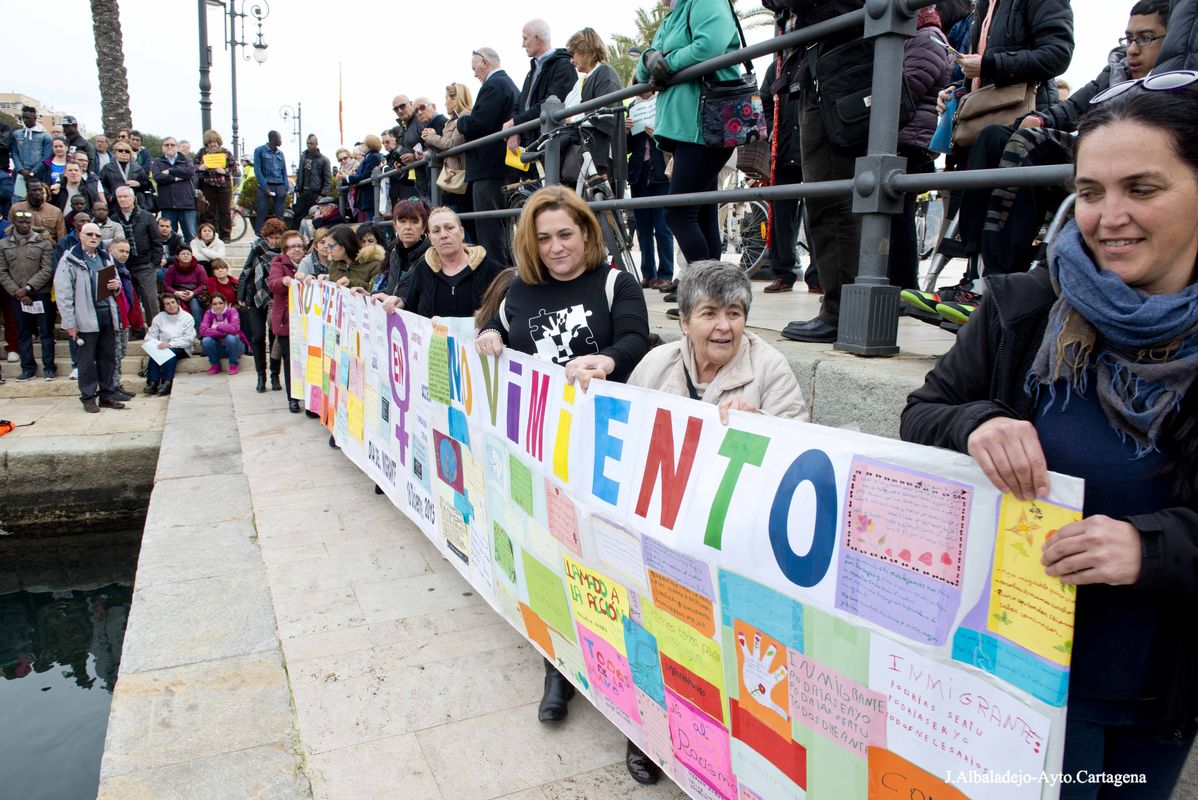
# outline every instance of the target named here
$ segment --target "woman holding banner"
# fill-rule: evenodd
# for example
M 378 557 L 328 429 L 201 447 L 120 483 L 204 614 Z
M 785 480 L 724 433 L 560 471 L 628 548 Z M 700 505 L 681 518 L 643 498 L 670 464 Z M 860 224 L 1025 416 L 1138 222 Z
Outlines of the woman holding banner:
M 901 435 L 906 440 L 968 452 L 998 489 L 1026 500 L 1047 494 L 1049 469 L 1086 479 L 1083 519 L 1052 532 L 1040 558 L 1047 575 L 1078 587 L 1063 769 L 1075 779 L 1063 785 L 1061 798 L 1169 798 L 1198 728 L 1198 635 L 1171 615 L 1198 595 L 1198 377 L 1198 233 L 1193 222 L 1198 203 L 1198 73 L 1177 71 L 1115 85 L 1093 97 L 1094 108 L 1080 123 L 1076 157 L 1077 215 L 1054 243 L 1048 269 L 991 278 L 982 304 L 903 411 Z M 1148 781 L 1120 792 L 1078 778 L 1088 774 L 1143 773 Z
M 624 382 L 649 349 L 647 308 L 639 283 L 631 274 L 609 268 L 598 221 L 585 203 L 571 190 L 557 185 L 538 190 L 528 201 L 519 220 L 515 238 L 517 273 L 497 315 L 483 326 L 476 340 L 477 351 L 484 356 L 500 356 L 505 346 L 564 367 L 568 380 L 586 390 L 592 377 Z M 544 693 L 538 709 L 538 719 L 545 724 L 565 720 L 575 687 L 546 659 Z
M 271 261 L 267 281 L 272 298 L 270 309 L 270 327 L 278 341 L 289 409 L 290 413 L 297 413 L 301 410 L 299 401 L 291 397 L 291 366 L 289 326 L 289 293 L 292 282 L 296 280 L 298 266 L 303 259 L 305 247 L 303 237 L 298 231 L 288 230 L 282 234 L 282 252 Z

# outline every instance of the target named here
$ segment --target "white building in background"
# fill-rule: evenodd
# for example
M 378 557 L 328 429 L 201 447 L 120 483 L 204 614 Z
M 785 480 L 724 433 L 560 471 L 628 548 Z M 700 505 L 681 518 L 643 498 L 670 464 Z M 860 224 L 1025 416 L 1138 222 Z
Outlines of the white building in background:
M 22 107 L 28 105 L 38 109 L 38 122 L 48 131 L 62 123 L 62 118 L 70 112 L 58 112 L 37 99 L 21 93 L 11 92 L 0 92 L 0 111 L 20 121 Z M 79 132 L 85 138 L 89 137 L 86 126 L 80 121 Z

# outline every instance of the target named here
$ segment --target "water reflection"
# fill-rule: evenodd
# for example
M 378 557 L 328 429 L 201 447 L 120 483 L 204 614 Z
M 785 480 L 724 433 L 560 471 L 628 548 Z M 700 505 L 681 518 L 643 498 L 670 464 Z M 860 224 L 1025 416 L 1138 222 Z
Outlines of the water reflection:
M 62 666 L 62 676 L 81 688 L 90 689 L 97 686 L 111 694 L 116 681 L 124 632 L 132 595 L 132 587 L 114 584 L 88 591 L 62 591 L 42 593 L 20 592 L 0 596 L 0 672 L 6 680 L 16 680 Z
M 0 754 L 0 796 L 29 800 L 92 800 L 96 795 L 111 696 L 118 678 L 122 645 L 131 602 L 140 532 L 64 537 L 59 536 L 0 538 Z

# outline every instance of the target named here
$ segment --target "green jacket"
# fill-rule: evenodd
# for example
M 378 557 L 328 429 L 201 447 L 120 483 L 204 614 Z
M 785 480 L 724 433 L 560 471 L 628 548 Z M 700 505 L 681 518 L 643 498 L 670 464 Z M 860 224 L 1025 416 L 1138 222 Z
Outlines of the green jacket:
M 676 72 L 711 58 L 740 49 L 740 41 L 729 0 L 677 0 L 674 7 L 665 18 L 654 37 L 651 47 L 666 53 L 666 61 L 671 71 Z M 665 140 L 702 144 L 699 108 L 700 80 L 693 80 L 670 86 L 657 96 L 655 138 L 661 144 Z M 734 66 L 717 71 L 714 77 L 719 80 L 733 80 L 739 76 L 742 67 Z M 642 61 L 637 67 L 637 81 L 648 81 L 649 74 Z M 665 143 L 663 149 L 672 149 L 672 145 Z

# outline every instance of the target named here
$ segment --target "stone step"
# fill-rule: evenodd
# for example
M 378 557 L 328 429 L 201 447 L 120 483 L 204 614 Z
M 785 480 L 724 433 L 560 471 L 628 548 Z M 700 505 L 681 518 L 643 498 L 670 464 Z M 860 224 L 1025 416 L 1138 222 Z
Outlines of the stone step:
M 37 377 L 27 382 L 18 382 L 14 379 L 19 372 L 19 366 L 15 364 L 5 364 L 4 375 L 6 382 L 0 386 L 0 399 L 74 396 L 78 394 L 77 382 L 69 379 L 70 367 L 69 355 L 64 352 L 61 356 L 56 355 L 58 377 L 53 381 L 43 381 L 41 367 L 39 362 Z M 122 384 L 132 392 L 144 385 L 144 380 L 137 375 L 149 358 L 142 353 L 134 354 L 130 350 L 120 364 Z M 209 366 L 206 357 L 194 355 L 181 361 L 175 370 L 177 374 L 206 372 Z M 243 369 L 253 372 L 253 358 L 245 357 L 242 362 Z

